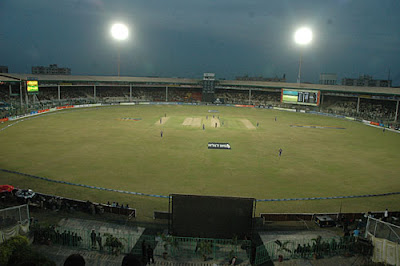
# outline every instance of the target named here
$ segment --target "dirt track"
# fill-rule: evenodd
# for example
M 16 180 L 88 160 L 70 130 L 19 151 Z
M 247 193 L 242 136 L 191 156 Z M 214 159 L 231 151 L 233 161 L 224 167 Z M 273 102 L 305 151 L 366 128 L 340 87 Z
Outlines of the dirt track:
M 216 123 L 218 128 L 219 126 L 220 128 L 220 120 L 216 118 L 211 118 L 210 125 L 210 126 L 214 128 L 215 126 Z
M 155 123 L 156 125 L 160 125 L 164 124 L 168 121 L 170 117 L 161 117 L 159 121 L 158 119 Z M 161 119 L 161 124 L 160 122 Z
M 249 120 L 245 119 L 240 119 L 240 120 L 246 127 L 246 128 L 250 129 L 254 129 L 256 128 Z

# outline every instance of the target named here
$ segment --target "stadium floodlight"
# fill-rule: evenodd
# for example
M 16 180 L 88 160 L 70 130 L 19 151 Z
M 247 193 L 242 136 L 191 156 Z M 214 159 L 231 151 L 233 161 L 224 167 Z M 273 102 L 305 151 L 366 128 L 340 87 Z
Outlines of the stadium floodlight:
M 308 28 L 304 27 L 299 29 L 295 32 L 294 39 L 297 44 L 303 46 L 309 44 L 312 40 L 312 36 L 313 38 L 312 31 Z M 298 74 L 297 83 L 301 84 L 301 72 L 302 56 L 302 52 L 300 52 L 299 73 L 298 71 Z
M 128 27 L 123 24 L 119 23 L 115 23 L 111 28 L 111 33 L 112 37 L 118 41 L 122 41 L 127 39 L 129 34 Z M 118 76 L 120 76 L 120 49 L 118 45 Z
M 117 40 L 123 40 L 127 39 L 129 32 L 128 33 L 128 28 L 123 24 L 117 23 L 112 26 L 111 31 L 112 36 Z
M 295 37 L 295 42 L 300 45 L 306 45 L 310 43 L 312 39 L 312 31 L 308 28 L 304 28 L 306 27 L 302 28 L 301 28 L 296 31 L 295 34 L 294 39 Z

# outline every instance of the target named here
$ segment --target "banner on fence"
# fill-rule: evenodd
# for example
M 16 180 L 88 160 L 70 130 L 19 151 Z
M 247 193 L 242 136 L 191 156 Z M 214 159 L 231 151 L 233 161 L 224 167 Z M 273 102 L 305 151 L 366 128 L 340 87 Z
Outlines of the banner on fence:
M 273 107 L 274 110 L 288 111 L 292 112 L 296 112 L 296 109 L 283 108 L 277 107 Z
M 373 259 L 373 262 L 389 264 L 390 265 L 400 265 L 400 244 L 384 239 L 378 238 L 372 236 L 371 239 L 374 247 L 372 261 Z
M 238 104 L 233 106 L 237 107 L 255 107 L 255 105 L 240 105 L 239 106 Z

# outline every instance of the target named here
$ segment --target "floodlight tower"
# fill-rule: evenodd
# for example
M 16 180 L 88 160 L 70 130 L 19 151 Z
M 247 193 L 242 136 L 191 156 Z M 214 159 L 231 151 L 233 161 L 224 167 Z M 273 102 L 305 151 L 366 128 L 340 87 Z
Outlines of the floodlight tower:
M 312 31 L 308 28 L 303 27 L 303 28 L 298 29 L 295 33 L 294 38 L 296 43 L 301 46 L 304 46 L 308 44 L 312 41 Z M 302 51 L 301 49 L 300 54 L 299 70 L 298 74 L 297 83 L 301 84 L 301 73 L 302 55 Z
M 129 34 L 128 28 L 123 24 L 119 23 L 115 24 L 111 27 L 111 34 L 113 38 L 119 42 L 127 39 Z M 118 42 L 118 76 L 120 76 L 120 47 Z

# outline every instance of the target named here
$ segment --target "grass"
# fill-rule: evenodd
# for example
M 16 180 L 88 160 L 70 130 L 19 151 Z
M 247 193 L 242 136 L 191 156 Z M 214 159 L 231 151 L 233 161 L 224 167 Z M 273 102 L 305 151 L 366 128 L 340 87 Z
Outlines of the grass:
M 400 138 L 398 134 L 373 128 L 354 122 L 321 116 L 259 109 L 207 106 L 139 106 L 91 108 L 61 111 L 21 122 L 0 132 L 0 168 L 8 169 L 59 180 L 130 191 L 164 195 L 175 193 L 253 197 L 258 199 L 269 198 L 287 198 L 369 194 L 400 191 L 400 181 L 398 177 Z M 117 201 L 137 208 L 139 217 L 150 220 L 153 210 L 168 210 L 168 200 L 106 192 L 46 182 L 0 172 L 0 183 L 6 183 L 21 187 L 28 187 L 42 192 L 100 202 Z M 398 208 L 399 196 L 338 200 L 257 203 L 257 212 L 323 212 L 338 211 L 341 204 L 343 211 L 368 211 Z M 200 117 L 207 128 L 204 132 L 201 127 L 181 126 L 186 117 Z M 212 128 L 206 116 L 212 117 L 213 113 L 208 113 L 208 109 L 216 109 L 220 112 L 215 114 L 225 124 L 220 128 Z M 229 142 L 233 150 L 207 150 L 207 142 Z M 324 129 L 289 127 L 292 124 L 331 126 L 339 126 L 347 129 Z M 247 119 L 255 126 L 259 122 L 259 128 L 248 130 L 239 119 Z M 156 122 L 166 113 L 169 119 L 163 126 Z M 122 117 L 141 118 L 140 121 L 118 121 Z M 283 149 L 282 158 L 277 157 L 279 148 Z M 12 123 L 0 124 L 0 129 Z M 162 129 L 165 137 L 159 137 Z

